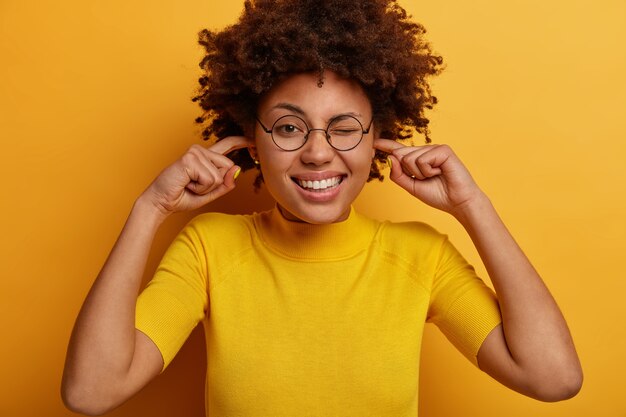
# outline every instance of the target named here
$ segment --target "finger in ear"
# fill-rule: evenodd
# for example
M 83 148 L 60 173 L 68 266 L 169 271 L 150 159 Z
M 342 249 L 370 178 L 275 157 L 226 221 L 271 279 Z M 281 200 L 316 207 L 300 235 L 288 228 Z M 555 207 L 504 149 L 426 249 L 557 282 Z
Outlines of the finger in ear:
M 233 165 L 225 174 L 224 176 L 224 180 L 223 185 L 230 189 L 234 187 L 236 178 L 238 177 L 241 172 L 241 168 L 237 165 Z
M 258 156 L 256 146 L 253 144 L 252 144 L 247 147 L 248 152 L 250 156 L 254 161 L 258 161 Z

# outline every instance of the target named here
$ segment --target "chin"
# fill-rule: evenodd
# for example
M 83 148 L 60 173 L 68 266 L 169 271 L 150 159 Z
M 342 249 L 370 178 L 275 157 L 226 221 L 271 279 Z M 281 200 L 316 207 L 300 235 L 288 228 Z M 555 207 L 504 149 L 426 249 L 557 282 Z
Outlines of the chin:
M 319 225 L 340 222 L 346 220 L 350 213 L 350 206 L 344 207 L 336 207 L 338 208 L 320 206 L 318 207 L 309 207 L 300 210 L 296 209 L 290 210 L 279 204 L 279 207 L 284 217 L 289 220 L 302 222 Z

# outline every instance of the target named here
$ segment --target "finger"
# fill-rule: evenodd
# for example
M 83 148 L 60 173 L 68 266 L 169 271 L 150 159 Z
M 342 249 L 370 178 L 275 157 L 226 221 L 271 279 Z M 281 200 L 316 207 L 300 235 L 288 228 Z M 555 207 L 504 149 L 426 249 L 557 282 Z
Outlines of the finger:
M 186 188 L 195 193 L 200 195 L 204 195 L 216 192 L 222 185 L 226 187 L 224 193 L 229 191 L 234 187 L 235 177 L 240 169 L 240 167 L 235 165 L 231 160 L 221 155 L 206 151 L 211 154 L 212 160 L 206 159 L 204 154 L 197 155 L 195 152 L 190 150 L 191 156 L 187 158 L 189 166 L 187 167 L 190 180 Z M 215 157 L 223 158 L 228 162 L 222 167 L 214 165 Z
M 374 148 L 382 151 L 388 153 L 392 153 L 394 150 L 408 147 L 394 140 L 388 139 L 376 138 L 373 144 Z
M 413 157 L 409 158 L 406 157 L 399 160 L 403 171 L 407 175 L 413 178 L 420 179 L 424 179 L 425 177 L 420 170 L 419 166 L 416 163 L 417 158 Z
M 214 166 L 206 167 L 199 162 L 193 166 L 187 167 L 185 168 L 190 181 L 186 184 L 186 188 L 196 194 L 201 195 L 206 195 L 214 192 L 218 188 L 223 185 L 227 177 L 229 171 L 236 171 L 234 165 L 228 168 L 218 168 Z M 232 178 L 228 178 L 231 182 L 228 186 L 232 185 Z
M 213 145 L 208 148 L 210 151 L 225 155 L 235 150 L 245 148 L 253 144 L 252 140 L 248 139 L 247 137 L 241 136 L 230 136 L 220 140 Z
M 426 153 L 416 159 L 416 165 L 423 177 L 424 178 L 431 178 L 438 175 L 442 175 L 442 170 L 440 167 L 441 163 L 439 159 L 439 155 L 435 155 Z
M 190 191 L 197 195 L 205 195 L 209 194 L 224 183 L 222 179 L 215 179 L 205 175 L 196 180 L 192 180 L 184 187 Z
M 224 181 L 220 185 L 213 189 L 208 193 L 204 195 L 193 196 L 199 198 L 199 203 L 203 205 L 208 203 L 221 197 L 234 189 L 236 184 L 235 181 L 235 177 L 238 175 L 237 172 L 240 171 L 240 167 L 236 166 L 232 166 L 227 172 L 224 177 Z
M 428 178 L 443 174 L 443 169 L 450 159 L 454 157 L 452 150 L 447 145 L 440 145 L 432 148 L 432 150 L 421 155 L 416 160 L 416 164 L 427 179 Z
M 401 159 L 405 156 L 411 154 L 415 152 L 419 152 L 419 154 L 426 152 L 434 146 L 436 145 L 408 146 L 400 143 L 393 140 L 387 139 L 376 139 L 374 143 L 375 148 L 384 152 L 395 155 Z
M 390 175 L 390 179 L 404 189 L 413 195 L 413 184 L 415 180 L 402 169 L 401 163 L 399 159 L 393 155 L 388 156 L 392 163 Z
M 215 180 L 224 178 L 225 173 L 234 166 L 234 162 L 226 156 L 216 153 L 199 145 L 194 145 L 190 148 L 189 153 L 194 154 L 198 157 L 199 162 L 207 171 L 211 172 Z
M 226 170 L 221 169 L 216 166 L 204 156 L 202 152 L 197 149 L 202 147 L 193 148 L 181 158 L 182 169 L 188 178 L 187 188 L 196 193 L 201 194 L 205 194 L 212 189 L 213 185 L 217 183 L 218 185 L 222 182 L 224 174 Z
M 405 155 L 401 160 L 402 166 L 406 173 L 416 178 L 421 180 L 433 177 L 442 173 L 441 168 L 437 165 L 440 161 L 440 156 L 442 153 L 439 146 L 435 145 L 436 146 L 419 147 L 409 154 Z
M 188 152 L 197 156 L 199 163 L 203 165 L 207 170 L 218 173 L 216 175 L 223 179 L 225 173 L 234 166 L 234 162 L 229 158 L 221 154 L 217 153 L 198 145 L 193 145 Z
M 238 165 L 233 165 L 224 175 L 223 185 L 228 189 L 229 192 L 233 187 L 234 189 L 236 176 L 238 176 L 241 169 Z

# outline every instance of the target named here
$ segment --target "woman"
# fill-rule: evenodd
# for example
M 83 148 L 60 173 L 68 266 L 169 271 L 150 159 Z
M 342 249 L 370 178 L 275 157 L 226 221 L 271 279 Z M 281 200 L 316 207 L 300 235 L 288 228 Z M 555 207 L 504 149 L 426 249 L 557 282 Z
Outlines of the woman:
M 197 121 L 208 124 L 203 134 L 219 140 L 207 148 L 195 146 L 160 174 L 136 202 L 118 240 L 85 301 L 70 341 L 63 384 L 63 398 L 69 409 L 96 415 L 118 406 L 158 375 L 170 362 L 197 322 L 205 326 L 208 360 L 206 410 L 211 416 L 266 415 L 416 416 L 418 368 L 423 322 L 434 321 L 464 355 L 488 374 L 516 391 L 547 402 L 575 396 L 582 384 L 582 372 L 567 326 L 549 291 L 504 226 L 490 202 L 452 150 L 444 145 L 406 146 L 396 141 L 410 136 L 411 129 L 429 136 L 424 111 L 436 102 L 425 79 L 441 70 L 441 60 L 423 39 L 423 27 L 409 21 L 404 11 L 393 0 L 266 1 L 248 2 L 239 22 L 219 33 L 201 32 L 201 42 L 207 49 L 198 100 L 206 113 Z M 390 179 L 423 202 L 453 215 L 470 234 L 495 286 L 496 295 L 484 285 L 445 237 L 422 223 L 379 223 L 355 213 L 351 205 L 369 178 L 380 178 L 384 159 L 390 164 Z M 195 218 L 172 243 L 149 286 L 137 297 L 149 249 L 159 224 L 172 213 L 201 207 L 234 189 L 239 171 L 253 167 L 260 169 L 259 179 L 276 201 L 275 210 L 241 217 L 210 213 Z

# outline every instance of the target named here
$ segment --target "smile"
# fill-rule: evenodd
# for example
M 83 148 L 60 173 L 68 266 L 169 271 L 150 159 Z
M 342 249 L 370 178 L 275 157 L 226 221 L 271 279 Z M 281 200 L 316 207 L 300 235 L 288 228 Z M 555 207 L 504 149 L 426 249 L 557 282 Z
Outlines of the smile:
M 306 180 L 295 178 L 291 179 L 302 188 L 308 191 L 316 191 L 320 192 L 335 188 L 342 182 L 344 176 L 337 176 L 329 178 L 320 180 Z

